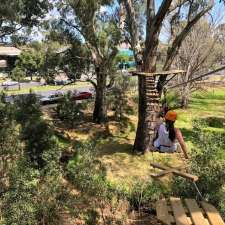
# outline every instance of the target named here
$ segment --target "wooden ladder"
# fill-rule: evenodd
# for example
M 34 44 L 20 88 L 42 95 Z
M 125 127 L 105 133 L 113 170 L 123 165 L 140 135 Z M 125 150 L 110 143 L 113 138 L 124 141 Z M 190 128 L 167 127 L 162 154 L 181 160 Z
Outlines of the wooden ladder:
M 163 224 L 170 225 L 221 225 L 225 225 L 225 224 L 217 210 L 214 206 L 208 203 L 202 201 L 198 203 L 197 203 L 195 199 L 186 199 L 182 202 L 183 201 L 179 198 L 170 197 L 170 199 L 163 199 L 156 202 L 156 207 L 157 217 Z

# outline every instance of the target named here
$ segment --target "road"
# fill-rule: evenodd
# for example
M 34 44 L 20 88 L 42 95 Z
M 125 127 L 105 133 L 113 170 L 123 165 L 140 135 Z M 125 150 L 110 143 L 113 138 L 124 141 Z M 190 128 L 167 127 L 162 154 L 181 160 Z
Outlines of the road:
M 47 97 L 53 94 L 58 93 L 66 94 L 67 93 L 70 91 L 75 91 L 75 90 L 79 92 L 82 92 L 87 91 L 93 93 L 93 91 L 91 87 L 89 86 L 85 86 L 83 87 L 76 88 L 72 88 L 57 90 L 40 91 L 34 92 L 35 94 L 43 97 Z M 13 102 L 15 97 L 20 95 L 8 95 L 6 99 L 7 99 L 7 102 L 11 102 L 11 103 Z

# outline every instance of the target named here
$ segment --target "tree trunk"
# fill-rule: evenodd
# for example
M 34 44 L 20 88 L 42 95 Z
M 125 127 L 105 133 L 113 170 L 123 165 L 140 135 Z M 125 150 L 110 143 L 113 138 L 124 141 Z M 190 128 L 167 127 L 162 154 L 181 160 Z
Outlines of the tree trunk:
M 103 71 L 99 71 L 98 69 L 96 70 L 97 80 L 96 94 L 94 110 L 93 115 L 93 121 L 97 123 L 102 123 L 106 122 L 107 118 L 107 114 L 106 97 L 106 75 Z
M 138 124 L 135 141 L 134 146 L 134 151 L 145 152 L 150 151 L 155 137 L 155 130 L 157 115 L 160 109 L 159 101 L 158 92 L 155 85 L 155 77 L 149 77 L 139 76 L 139 101 L 138 120 Z M 144 58 L 143 70 L 153 72 L 156 70 L 156 54 L 157 44 L 155 44 L 155 48 L 151 50 L 152 52 L 150 56 L 147 52 Z
M 182 94 L 181 104 L 181 108 L 186 109 L 188 107 L 189 99 L 189 86 L 187 83 L 183 89 Z

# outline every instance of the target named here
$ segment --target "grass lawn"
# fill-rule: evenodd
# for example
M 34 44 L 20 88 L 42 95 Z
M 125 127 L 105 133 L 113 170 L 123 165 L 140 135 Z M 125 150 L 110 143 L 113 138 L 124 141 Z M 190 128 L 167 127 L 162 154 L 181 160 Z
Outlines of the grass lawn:
M 150 165 L 151 162 L 181 167 L 185 166 L 183 159 L 183 154 L 175 153 L 174 154 L 150 153 L 140 156 L 135 155 L 132 150 L 132 146 L 135 138 L 135 129 L 129 129 L 123 133 L 118 132 L 118 125 L 113 122 L 109 122 L 109 130 L 112 135 L 109 137 L 101 138 L 97 148 L 97 156 L 103 163 L 106 166 L 108 179 L 113 183 L 124 188 L 128 189 L 133 186 L 136 182 L 147 181 L 151 181 L 151 177 L 150 174 L 156 172 Z M 192 121 L 195 119 L 202 119 L 206 121 L 210 118 L 217 121 L 218 126 L 208 126 L 207 129 L 219 132 L 225 132 L 225 88 L 219 88 L 221 89 L 211 90 L 204 92 L 199 91 L 193 94 L 189 108 L 185 110 L 179 109 L 177 110 L 178 114 L 178 119 L 175 125 L 181 129 L 189 151 L 194 147 L 191 138 L 193 134 Z M 76 127 L 75 129 L 69 130 L 67 132 L 73 140 L 80 141 L 82 142 L 89 139 L 96 139 L 97 135 L 100 133 L 104 134 L 105 130 L 105 126 L 96 125 L 89 120 Z M 130 119 L 133 125 L 136 126 L 137 122 L 137 115 L 132 115 Z M 169 176 L 163 179 L 168 180 Z
M 49 91 L 58 90 L 65 90 L 73 88 L 78 88 L 90 86 L 90 83 L 86 82 L 76 82 L 75 84 L 67 85 L 66 86 L 60 85 L 47 85 L 34 87 L 28 88 L 21 88 L 21 90 L 9 90 L 4 92 L 9 95 L 26 94 L 30 92 L 30 90 L 34 91 L 35 92 Z

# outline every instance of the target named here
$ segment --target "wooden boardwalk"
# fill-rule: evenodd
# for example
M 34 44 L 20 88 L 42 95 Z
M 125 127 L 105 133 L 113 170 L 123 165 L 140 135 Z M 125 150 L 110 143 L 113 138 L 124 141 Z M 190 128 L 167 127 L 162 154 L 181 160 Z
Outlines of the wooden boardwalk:
M 156 204 L 157 218 L 162 222 L 167 225 L 225 225 L 225 224 L 220 215 L 215 207 L 208 203 L 202 201 L 198 203 L 193 199 L 185 199 L 183 202 L 180 198 L 176 198 L 172 197 L 169 200 L 165 199 L 160 200 L 156 202 Z

